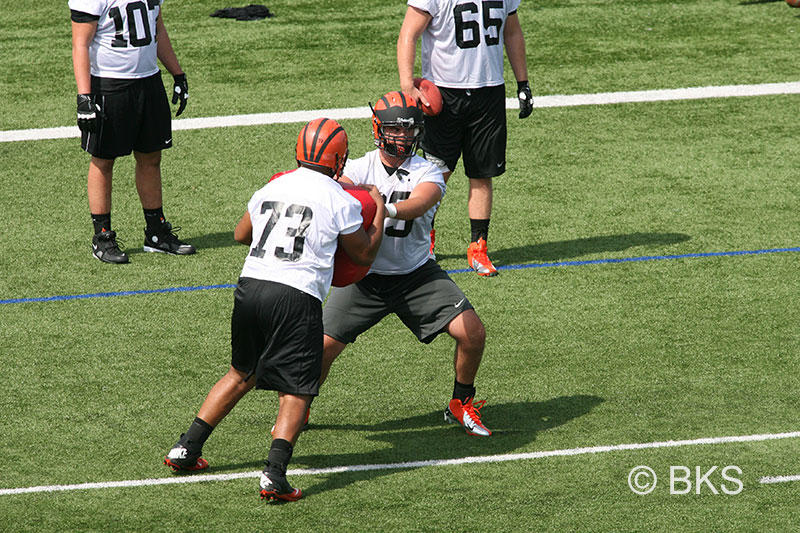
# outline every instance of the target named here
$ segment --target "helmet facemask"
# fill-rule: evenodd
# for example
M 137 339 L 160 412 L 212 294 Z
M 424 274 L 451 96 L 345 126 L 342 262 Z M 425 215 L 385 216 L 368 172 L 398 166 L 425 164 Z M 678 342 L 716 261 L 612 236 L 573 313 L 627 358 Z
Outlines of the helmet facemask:
M 417 150 L 422 131 L 422 125 L 413 125 L 413 119 L 401 119 L 396 122 L 390 123 L 382 123 L 378 128 L 379 138 L 374 142 L 377 146 L 391 156 L 408 158 L 415 154 Z
M 370 104 L 373 115 L 372 119 L 373 125 L 374 142 L 377 147 L 388 155 L 394 157 L 407 158 L 412 156 L 416 153 L 423 130 L 423 114 L 416 101 L 406 94 L 395 91 L 386 95 L 379 100 L 374 107 Z

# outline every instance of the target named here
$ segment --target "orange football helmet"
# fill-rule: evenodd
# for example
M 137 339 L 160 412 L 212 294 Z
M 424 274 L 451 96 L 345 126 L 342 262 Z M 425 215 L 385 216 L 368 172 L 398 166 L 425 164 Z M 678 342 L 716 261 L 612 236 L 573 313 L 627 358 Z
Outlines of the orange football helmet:
M 298 164 L 314 169 L 336 179 L 341 175 L 348 156 L 348 137 L 342 126 L 332 119 L 320 118 L 311 121 L 304 126 L 299 133 L 296 148 L 296 157 Z
M 391 156 L 404 157 L 410 157 L 415 154 L 423 131 L 423 112 L 417 101 L 407 93 L 398 91 L 393 91 L 386 94 L 378 100 L 374 107 L 370 105 L 373 114 L 372 118 L 374 141 L 376 146 Z M 402 128 L 401 133 L 396 128 Z

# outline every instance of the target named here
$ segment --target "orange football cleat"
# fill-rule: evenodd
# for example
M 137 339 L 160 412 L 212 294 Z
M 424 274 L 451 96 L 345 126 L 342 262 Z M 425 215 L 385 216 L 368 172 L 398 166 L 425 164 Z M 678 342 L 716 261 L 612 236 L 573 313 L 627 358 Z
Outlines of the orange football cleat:
M 491 436 L 492 432 L 482 424 L 480 414 L 480 410 L 485 403 L 485 400 L 473 403 L 473 398 L 468 398 L 466 402 L 456 399 L 450 400 L 449 404 L 445 411 L 445 420 L 449 423 L 457 423 L 461 425 L 469 435 L 482 436 L 486 437 Z
M 482 237 L 476 242 L 470 243 L 467 252 L 467 260 L 470 267 L 480 275 L 489 277 L 496 276 L 498 272 L 487 255 L 487 243 Z

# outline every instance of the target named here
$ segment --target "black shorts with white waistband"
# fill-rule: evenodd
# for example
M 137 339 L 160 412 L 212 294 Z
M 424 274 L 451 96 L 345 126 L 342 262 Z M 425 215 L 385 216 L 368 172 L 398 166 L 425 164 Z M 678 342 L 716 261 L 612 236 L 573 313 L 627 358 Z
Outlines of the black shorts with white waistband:
M 92 155 L 103 159 L 112 159 L 129 154 L 133 151 L 144 153 L 150 153 L 172 147 L 171 112 L 160 72 L 142 79 L 117 79 L 92 77 L 92 100 L 102 111 L 97 121 L 98 127 L 96 132 L 82 132 L 81 145 L 83 149 Z
M 318 392 L 323 350 L 322 304 L 316 297 L 284 284 L 251 278 L 241 277 L 234 294 L 234 306 L 231 321 L 232 366 L 239 371 L 256 376 L 256 388 L 274 390 L 290 394 L 316 396 Z
M 477 179 L 497 177 L 505 172 L 505 157 L 507 138 L 507 126 L 504 85 L 473 89 L 439 88 L 443 99 L 443 110 L 438 116 L 425 116 L 425 125 L 421 146 L 426 158 L 432 157 L 442 160 L 450 171 L 454 171 L 460 157 L 463 157 L 465 174 L 470 178 Z

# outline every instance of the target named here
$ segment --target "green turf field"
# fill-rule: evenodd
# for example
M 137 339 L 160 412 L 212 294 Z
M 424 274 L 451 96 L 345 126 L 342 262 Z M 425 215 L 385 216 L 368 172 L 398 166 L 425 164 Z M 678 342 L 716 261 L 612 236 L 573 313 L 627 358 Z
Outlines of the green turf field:
M 91 232 L 85 189 L 88 159 L 76 139 L 0 142 L 0 202 L 7 218 L 0 240 L 0 531 L 791 531 L 800 523 L 800 481 L 766 484 L 762 476 L 800 476 L 798 425 L 800 358 L 800 198 L 797 117 L 800 94 L 535 109 L 525 122 L 509 109 L 508 172 L 496 181 L 489 251 L 502 275 L 488 280 L 461 271 L 452 274 L 487 325 L 487 349 L 477 383 L 485 423 L 496 432 L 490 439 L 472 438 L 441 420 L 452 386 L 452 342 L 447 335 L 424 347 L 393 317 L 367 333 L 338 359 L 295 450 L 290 479 L 307 494 L 297 504 L 267 505 L 258 500 L 255 473 L 261 468 L 278 402 L 272 393 L 253 391 L 219 427 L 203 449 L 213 475 L 243 475 L 215 481 L 157 485 L 175 477 L 160 461 L 229 363 L 231 292 L 246 251 L 231 236 L 250 196 L 272 173 L 293 167 L 293 145 L 300 123 L 175 131 L 175 147 L 163 154 L 165 213 L 200 250 L 192 257 L 141 253 L 143 221 L 132 178 L 133 158 L 120 159 L 116 168 L 113 222 L 132 259 L 126 266 L 103 265 L 89 255 Z M 797 58 L 800 12 L 777 0 L 524 0 L 520 9 L 534 96 L 799 81 Z M 277 16 L 266 21 L 240 22 L 208 17 L 215 10 L 233 4 L 168 0 L 164 19 L 189 81 L 191 98 L 183 118 L 363 106 L 396 86 L 395 41 L 405 8 L 402 0 L 282 0 L 266 4 Z M 21 1 L 0 14 L 0 131 L 73 125 L 75 111 L 67 2 Z M 458 167 L 437 218 L 437 255 L 444 269 L 462 270 L 467 243 L 466 178 Z M 356 158 L 372 147 L 369 120 L 344 120 Z M 654 469 L 659 485 L 647 496 L 632 493 L 627 475 L 640 464 Z M 4 494 L 3 489 L 144 480 L 142 485 Z M 670 466 L 692 469 L 689 494 L 670 494 Z M 720 477 L 725 466 L 738 466 L 739 494 L 724 494 L 738 485 Z M 118 293 L 216 285 L 223 288 L 127 295 Z M 716 467 L 709 479 L 697 495 L 695 471 Z M 751 435 L 784 436 L 774 439 L 690 441 Z M 43 298 L 99 293 L 111 296 L 47 301 Z M 738 256 L 732 251 L 789 250 Z

